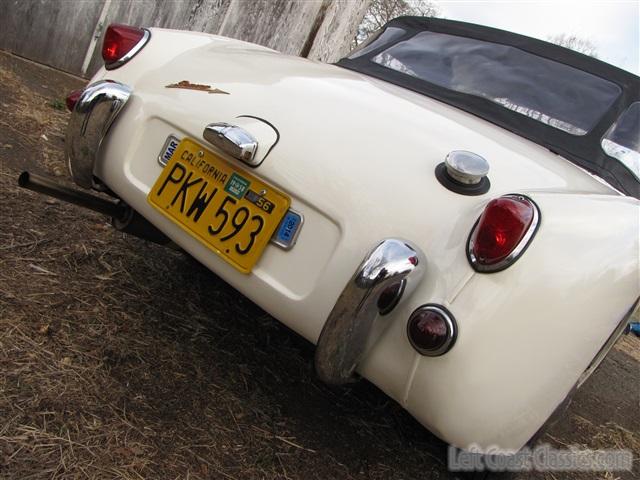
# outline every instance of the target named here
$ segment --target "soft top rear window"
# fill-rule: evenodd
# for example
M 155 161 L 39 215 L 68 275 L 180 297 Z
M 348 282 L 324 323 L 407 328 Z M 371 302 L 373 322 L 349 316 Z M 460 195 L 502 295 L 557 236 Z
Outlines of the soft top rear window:
M 573 135 L 585 135 L 597 124 L 621 93 L 621 89 L 614 83 L 571 66 L 532 54 L 511 46 L 437 32 L 424 31 L 393 45 L 374 56 L 372 61 L 383 66 L 453 91 L 485 98 L 508 109 Z
M 638 76 L 597 59 L 545 41 L 489 27 L 444 19 L 424 17 L 399 17 L 389 22 L 373 40 L 348 57 L 340 60 L 337 65 L 414 91 L 468 112 L 542 146 L 595 174 L 620 191 L 640 199 L 640 181 L 638 177 L 636 143 L 629 140 L 628 132 L 636 128 L 637 107 L 631 108 L 626 116 L 620 117 L 634 102 L 640 102 L 640 80 Z

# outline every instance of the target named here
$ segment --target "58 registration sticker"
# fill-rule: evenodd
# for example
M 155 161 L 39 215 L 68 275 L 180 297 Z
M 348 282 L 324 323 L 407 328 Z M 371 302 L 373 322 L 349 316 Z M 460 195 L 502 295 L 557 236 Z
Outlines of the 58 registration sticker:
M 184 230 L 198 239 L 243 273 L 249 273 L 259 258 L 289 207 L 291 201 L 288 196 L 204 148 L 191 139 L 184 139 L 179 144 L 146 198 L 152 205 Z

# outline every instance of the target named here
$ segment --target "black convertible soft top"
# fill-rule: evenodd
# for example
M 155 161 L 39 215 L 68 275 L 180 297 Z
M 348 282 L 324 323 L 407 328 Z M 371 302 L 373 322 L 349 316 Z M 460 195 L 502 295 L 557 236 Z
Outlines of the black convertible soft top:
M 423 17 L 400 17 L 391 21 L 369 42 L 338 62 L 339 66 L 360 72 L 424 94 L 469 112 L 548 148 L 602 178 L 619 190 L 640 199 L 640 182 L 629 167 L 603 150 L 602 141 L 604 137 L 611 138 L 611 127 L 625 111 L 637 117 L 638 105 L 628 108 L 640 99 L 640 77 L 589 56 L 540 40 L 489 27 L 448 20 Z M 627 137 L 636 150 L 639 134 L 636 118 Z M 619 137 L 623 129 L 619 128 L 614 133 Z

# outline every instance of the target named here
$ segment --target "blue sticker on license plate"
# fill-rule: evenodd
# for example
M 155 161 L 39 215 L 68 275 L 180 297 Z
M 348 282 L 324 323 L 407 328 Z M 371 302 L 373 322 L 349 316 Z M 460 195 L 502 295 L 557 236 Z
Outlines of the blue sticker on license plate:
M 288 210 L 277 229 L 272 239 L 272 242 L 286 250 L 290 249 L 294 246 L 301 229 L 303 223 L 303 219 L 302 215 L 290 209 Z

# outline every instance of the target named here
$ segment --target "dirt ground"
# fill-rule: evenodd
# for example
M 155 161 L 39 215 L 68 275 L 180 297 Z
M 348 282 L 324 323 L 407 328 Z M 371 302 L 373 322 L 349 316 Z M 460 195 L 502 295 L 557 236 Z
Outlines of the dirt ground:
M 68 180 L 63 160 L 64 131 L 68 116 L 62 102 L 67 92 L 82 85 L 81 80 L 0 52 L 0 395 L 0 479 L 102 478 L 149 479 L 269 478 L 298 479 L 447 479 L 446 446 L 373 386 L 364 381 L 344 389 L 330 389 L 317 380 L 312 369 L 313 348 L 187 256 L 113 231 L 104 217 L 16 188 L 17 173 L 26 169 Z M 540 440 L 559 448 L 625 448 L 634 451 L 634 471 L 596 474 L 538 473 L 517 477 L 556 480 L 567 478 L 633 479 L 640 473 L 639 338 L 625 336 L 578 394 L 565 416 Z

